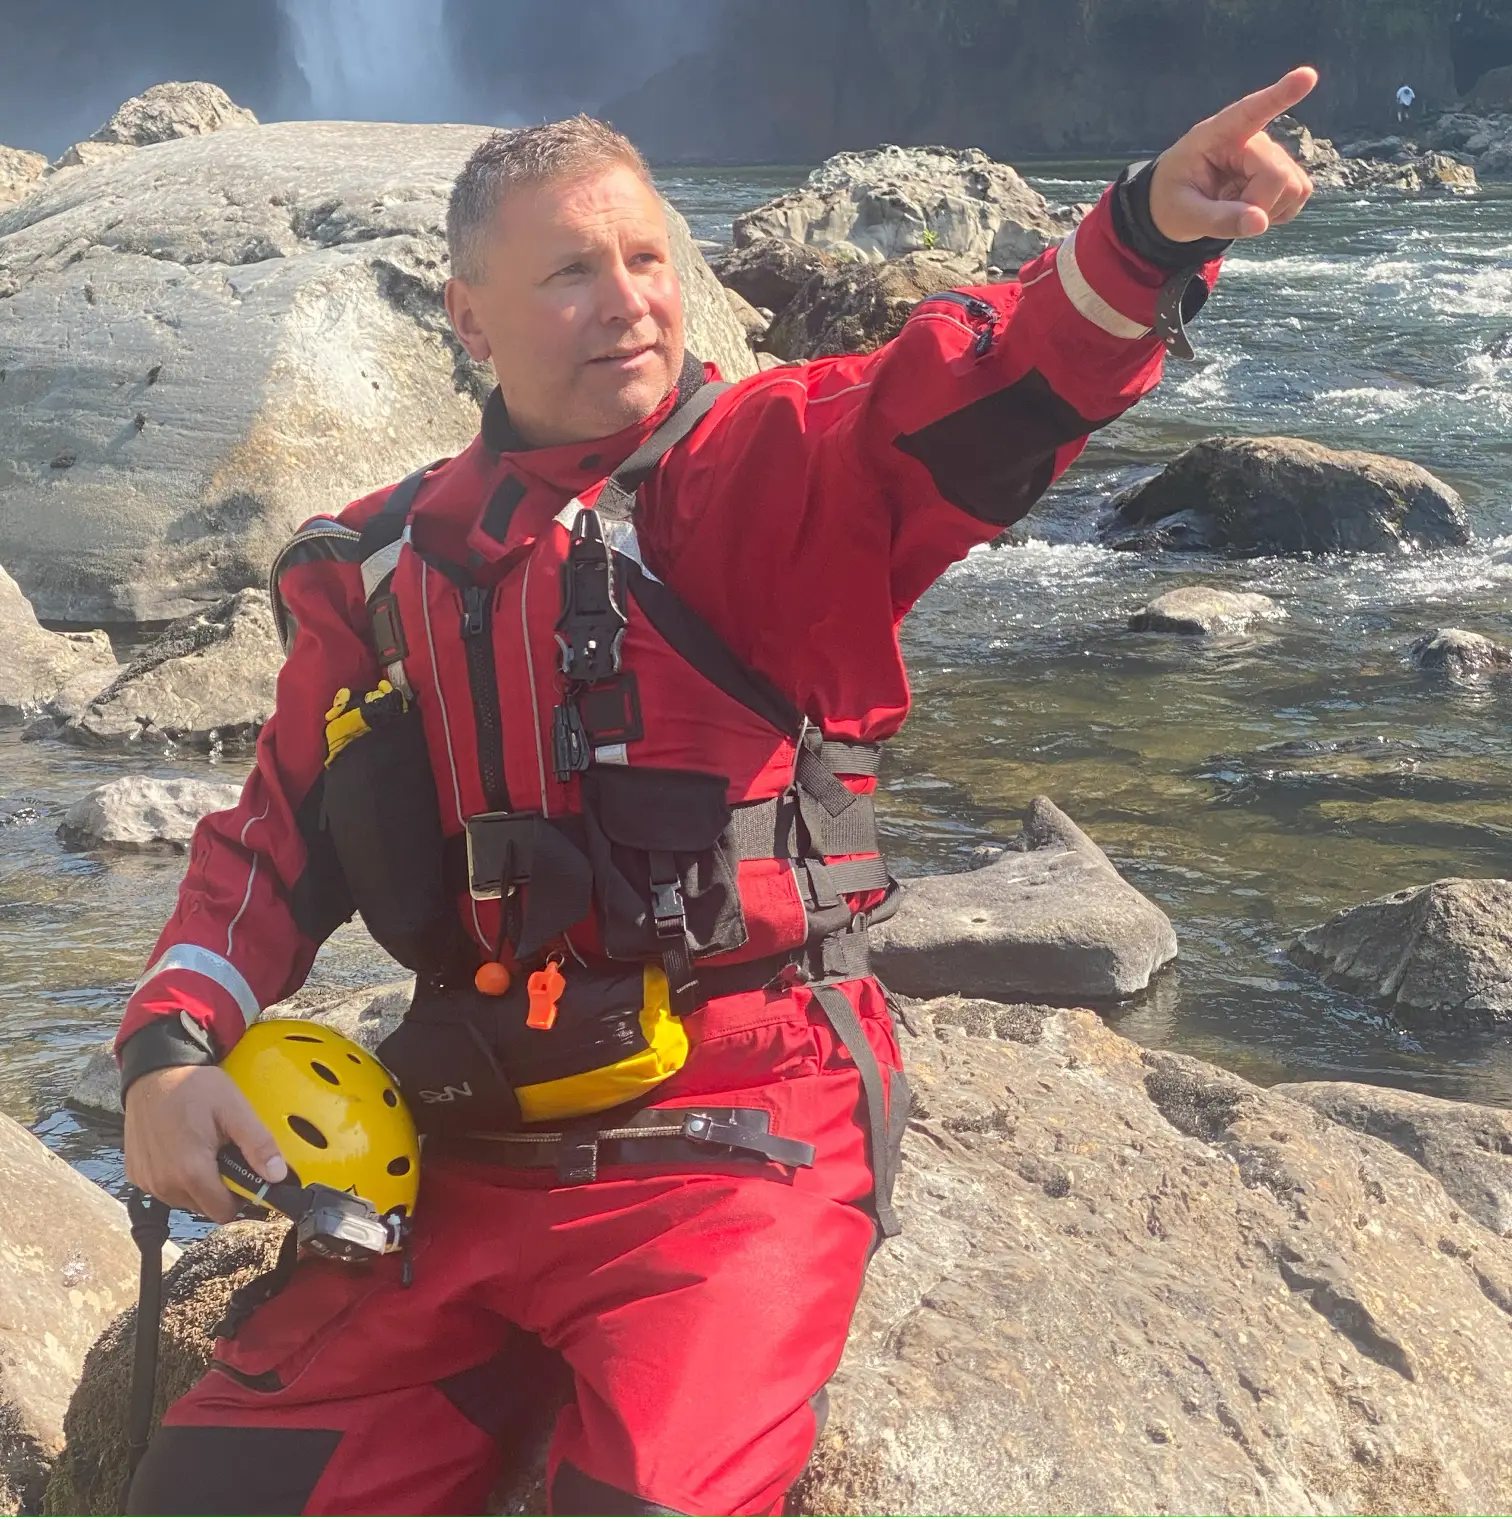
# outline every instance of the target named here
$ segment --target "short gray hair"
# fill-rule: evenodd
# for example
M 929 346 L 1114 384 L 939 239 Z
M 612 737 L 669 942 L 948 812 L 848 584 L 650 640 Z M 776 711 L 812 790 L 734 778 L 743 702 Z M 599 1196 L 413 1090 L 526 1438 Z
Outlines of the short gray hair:
M 650 168 L 632 142 L 605 123 L 581 113 L 573 118 L 490 134 L 475 149 L 455 181 L 449 199 L 446 230 L 452 275 L 471 284 L 485 279 L 484 243 L 502 199 L 514 188 L 581 178 L 592 171 L 618 165 L 630 168 L 651 186 Z

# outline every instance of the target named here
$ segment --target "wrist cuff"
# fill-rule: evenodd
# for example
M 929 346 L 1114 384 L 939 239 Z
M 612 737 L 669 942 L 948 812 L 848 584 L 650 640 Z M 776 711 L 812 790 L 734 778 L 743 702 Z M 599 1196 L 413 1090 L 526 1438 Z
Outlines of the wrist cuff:
M 162 1016 L 155 1018 L 125 1040 L 119 1050 L 121 1094 L 123 1106 L 129 1086 L 142 1076 L 165 1068 L 208 1065 L 218 1062 L 213 1036 L 185 1012 L 178 1017 Z
M 1209 238 L 1180 243 L 1167 237 L 1156 227 L 1150 206 L 1151 187 L 1157 159 L 1128 166 L 1116 181 L 1111 201 L 1111 211 L 1116 235 L 1126 248 L 1161 270 L 1174 271 L 1202 265 L 1222 256 L 1232 245 L 1232 240 Z

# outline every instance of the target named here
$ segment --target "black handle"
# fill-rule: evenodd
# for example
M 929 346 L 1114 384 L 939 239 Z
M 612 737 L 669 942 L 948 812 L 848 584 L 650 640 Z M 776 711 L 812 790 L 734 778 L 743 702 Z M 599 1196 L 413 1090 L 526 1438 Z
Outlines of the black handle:
M 162 1250 L 168 1239 L 171 1209 L 158 1199 L 133 1187 L 128 1192 L 127 1205 L 132 1237 L 140 1253 L 139 1290 L 135 1323 L 133 1365 L 128 1408 L 128 1486 L 146 1449 L 150 1434 L 156 1390 L 163 1275 Z M 123 1498 L 122 1511 L 127 1509 Z

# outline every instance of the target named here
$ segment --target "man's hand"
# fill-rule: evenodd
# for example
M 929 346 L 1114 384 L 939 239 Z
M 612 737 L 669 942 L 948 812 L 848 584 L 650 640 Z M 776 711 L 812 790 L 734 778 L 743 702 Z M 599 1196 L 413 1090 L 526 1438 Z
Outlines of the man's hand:
M 217 1222 L 230 1222 L 238 1210 L 239 1200 L 223 1184 L 217 1169 L 217 1153 L 227 1142 L 236 1144 L 249 1164 L 266 1180 L 277 1183 L 287 1177 L 288 1169 L 274 1139 L 230 1077 L 215 1066 L 165 1068 L 137 1078 L 127 1091 L 125 1151 L 127 1177 L 134 1185 L 172 1207 L 198 1212 Z
M 1310 197 L 1314 186 L 1308 175 L 1264 129 L 1306 97 L 1319 81 L 1316 69 L 1301 66 L 1271 86 L 1246 97 L 1198 124 L 1158 160 L 1151 187 L 1150 210 L 1158 231 L 1175 242 L 1185 242 L 1208 238 L 1252 238 L 1295 218 Z

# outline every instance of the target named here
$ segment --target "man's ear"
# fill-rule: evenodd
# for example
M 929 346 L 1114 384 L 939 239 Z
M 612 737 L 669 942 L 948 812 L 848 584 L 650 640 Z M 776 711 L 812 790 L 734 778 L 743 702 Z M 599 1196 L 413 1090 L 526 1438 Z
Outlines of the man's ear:
M 470 287 L 459 279 L 453 278 L 447 281 L 444 294 L 446 309 L 455 333 L 470 357 L 476 362 L 487 362 L 491 357 L 491 345 L 480 323 Z

